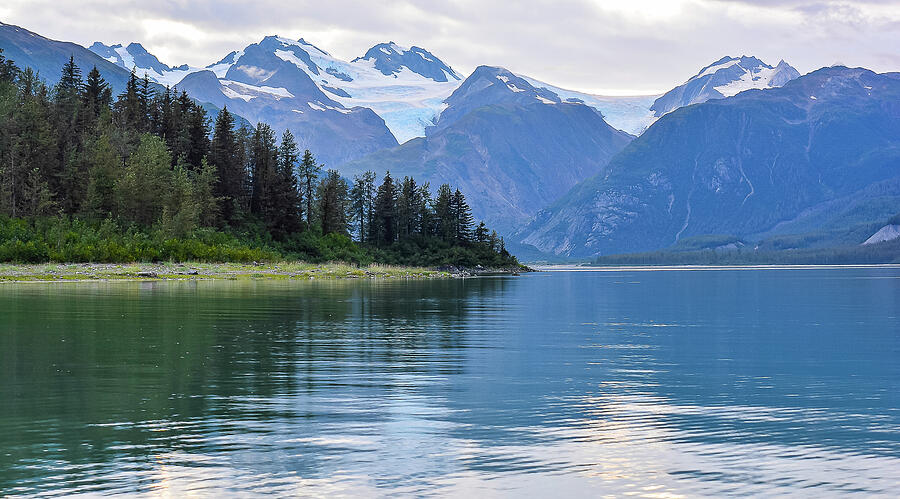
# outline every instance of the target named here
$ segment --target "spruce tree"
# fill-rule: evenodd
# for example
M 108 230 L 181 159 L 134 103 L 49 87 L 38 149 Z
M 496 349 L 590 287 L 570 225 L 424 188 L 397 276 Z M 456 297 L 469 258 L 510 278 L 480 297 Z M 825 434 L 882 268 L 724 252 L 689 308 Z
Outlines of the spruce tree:
M 7 59 L 2 55 L 3 49 L 0 47 L 0 83 L 7 83 L 11 84 L 15 82 L 21 72 L 12 60 Z
M 272 184 L 275 180 L 277 153 L 274 131 L 266 123 L 259 123 L 251 139 L 250 158 L 252 177 L 251 204 L 251 213 L 258 215 L 265 221 L 269 215 L 270 204 L 267 194 L 272 190 Z
M 109 85 L 103 78 L 95 65 L 88 74 L 84 87 L 83 98 L 83 107 L 85 110 L 85 116 L 91 118 L 89 123 L 94 124 L 104 111 L 108 111 L 112 98 L 111 89 Z
M 360 242 L 364 242 L 369 241 L 369 236 L 376 190 L 375 187 L 376 174 L 372 171 L 367 171 L 354 177 L 354 182 L 350 192 L 350 198 L 352 218 L 356 220 L 356 230 Z
M 474 221 L 470 208 L 465 200 L 464 195 L 457 188 L 453 194 L 452 203 L 452 212 L 455 219 L 453 223 L 455 232 L 455 240 L 460 244 L 465 244 L 471 240 L 472 225 Z
M 397 230 L 397 209 L 396 205 L 397 195 L 397 191 L 392 178 L 387 171 L 382 183 L 379 187 L 376 196 L 374 208 L 374 219 L 372 225 L 373 235 L 372 240 L 381 245 L 390 245 L 396 240 Z
M 430 183 L 424 182 L 419 188 L 418 202 L 419 222 L 419 228 L 418 233 L 423 236 L 430 236 L 434 234 L 434 221 L 435 217 L 432 208 L 432 201 L 430 189 Z
M 63 66 L 60 79 L 54 89 L 54 105 L 55 131 L 58 145 L 56 162 L 57 168 L 48 176 L 51 188 L 59 194 L 57 198 L 63 211 L 69 214 L 73 214 L 80 210 L 86 191 L 86 181 L 88 166 L 83 155 L 84 124 L 80 117 L 82 100 L 83 84 L 81 71 L 74 61 L 74 57 L 70 57 L 69 61 Z
M 248 180 L 243 163 L 242 146 L 238 141 L 234 128 L 234 118 L 226 107 L 217 115 L 208 159 L 210 164 L 216 170 L 215 196 L 221 199 L 221 211 L 222 221 L 226 224 L 231 224 L 237 219 L 241 208 L 241 202 L 245 195 Z
M 298 160 L 298 151 L 295 139 L 290 131 L 287 130 L 283 133 L 277 156 L 277 166 L 268 192 L 270 211 L 268 219 L 268 225 L 277 236 L 283 237 L 300 230 L 302 218 L 301 213 L 301 201 L 298 189 L 298 182 L 295 172 L 296 165 Z
M 407 176 L 402 180 L 400 191 L 397 202 L 398 236 L 401 239 L 409 238 L 419 231 L 419 226 L 421 218 L 420 205 L 419 197 L 421 193 L 413 178 Z
M 189 110 L 184 124 L 186 129 L 187 142 L 184 154 L 189 167 L 193 170 L 198 170 L 201 166 L 201 162 L 208 154 L 210 145 L 209 134 L 210 134 L 209 121 L 205 110 L 200 106 L 191 101 Z
M 476 243 L 483 244 L 487 244 L 489 236 L 488 228 L 482 220 L 477 227 L 474 232 L 474 239 Z
M 318 164 L 311 152 L 307 149 L 304 154 L 298 168 L 298 174 L 302 189 L 302 195 L 305 205 L 305 213 L 307 220 L 307 226 L 312 227 L 313 202 L 316 186 L 316 182 L 323 166 Z
M 336 170 L 328 170 L 320 183 L 318 190 L 318 215 L 321 231 L 323 235 L 334 233 L 346 235 L 348 231 L 349 188 L 346 182 Z
M 438 189 L 437 195 L 433 203 L 435 235 L 446 242 L 450 242 L 454 240 L 456 235 L 456 223 L 457 219 L 456 215 L 453 211 L 453 192 L 448 184 L 442 184 Z

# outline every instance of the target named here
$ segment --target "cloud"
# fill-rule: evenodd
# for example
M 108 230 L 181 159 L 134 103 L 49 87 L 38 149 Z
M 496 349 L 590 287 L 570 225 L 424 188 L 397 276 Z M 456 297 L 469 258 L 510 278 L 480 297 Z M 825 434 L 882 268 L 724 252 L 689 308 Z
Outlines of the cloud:
M 440 2 L 409 0 L 365 2 L 347 0 L 315 1 L 258 0 L 254 2 L 167 0 L 151 2 L 133 0 L 64 2 L 61 7 L 58 0 L 5 0 L 0 19 L 57 39 L 71 40 L 86 45 L 98 40 L 108 43 L 138 41 L 168 64 L 206 65 L 269 34 L 303 38 L 341 57 L 355 58 L 376 42 L 389 41 L 426 47 L 462 73 L 480 64 L 499 65 L 565 87 L 605 93 L 652 93 L 665 91 L 723 55 L 754 54 L 773 64 L 783 58 L 805 72 L 839 60 L 881 71 L 898 70 L 895 46 L 900 46 L 900 1 L 732 0 L 520 0 L 514 3 L 484 0 L 448 0 Z

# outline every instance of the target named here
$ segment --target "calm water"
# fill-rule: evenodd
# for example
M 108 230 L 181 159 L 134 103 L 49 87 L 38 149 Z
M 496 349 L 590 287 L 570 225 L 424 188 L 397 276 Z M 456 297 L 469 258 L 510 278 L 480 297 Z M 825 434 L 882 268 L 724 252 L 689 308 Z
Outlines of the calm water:
M 512 277 L 431 282 L 0 284 L 0 496 L 130 493 L 152 496 L 310 495 L 603 496 L 791 495 L 817 497 L 849 494 L 895 496 L 900 488 L 900 269 L 788 270 L 554 272 Z

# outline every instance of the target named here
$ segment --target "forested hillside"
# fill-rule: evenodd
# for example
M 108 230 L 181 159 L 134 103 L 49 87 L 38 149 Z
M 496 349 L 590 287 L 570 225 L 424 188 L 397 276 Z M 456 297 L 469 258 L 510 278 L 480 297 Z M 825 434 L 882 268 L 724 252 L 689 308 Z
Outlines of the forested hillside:
M 429 184 L 419 185 L 410 177 L 396 181 L 386 172 L 377 188 L 375 172 L 363 172 L 350 184 L 334 170 L 323 171 L 310 151 L 301 152 L 290 130 L 277 137 L 270 126 L 262 122 L 254 128 L 235 125 L 235 117 L 224 109 L 212 124 L 203 108 L 178 89 L 155 90 L 148 80 L 131 75 L 124 92 L 116 96 L 95 67 L 84 77 L 72 58 L 62 69 L 59 83 L 50 88 L 29 68 L 20 69 L 0 53 L 0 261 L 113 261 L 187 259 L 252 261 L 290 258 L 427 265 L 480 265 L 496 267 L 518 265 L 499 238 L 482 224 L 476 227 L 463 194 L 443 184 L 433 197 Z

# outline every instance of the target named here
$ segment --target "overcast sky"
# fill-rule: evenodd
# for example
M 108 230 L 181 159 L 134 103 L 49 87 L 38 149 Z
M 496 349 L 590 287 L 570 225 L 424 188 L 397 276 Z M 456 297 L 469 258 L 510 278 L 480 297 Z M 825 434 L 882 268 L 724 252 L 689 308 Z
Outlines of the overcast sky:
M 804 73 L 834 63 L 866 67 L 878 71 L 900 71 L 900 0 L 827 1 L 803 0 L 452 0 L 437 1 L 263 0 L 225 1 L 175 0 L 2 0 L 0 19 L 49 37 L 87 45 L 98 40 L 109 44 L 138 41 L 167 64 L 204 66 L 271 33 L 306 40 L 333 54 L 348 59 L 361 55 L 376 42 L 388 41 L 424 47 L 466 75 L 479 64 L 497 65 L 562 87 L 604 94 L 647 94 L 664 92 L 724 55 L 755 55 L 773 65 L 783 58 Z

